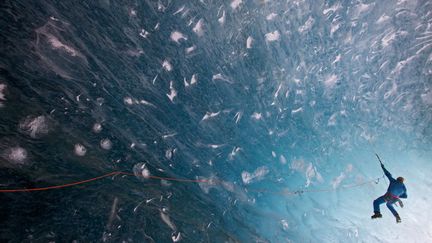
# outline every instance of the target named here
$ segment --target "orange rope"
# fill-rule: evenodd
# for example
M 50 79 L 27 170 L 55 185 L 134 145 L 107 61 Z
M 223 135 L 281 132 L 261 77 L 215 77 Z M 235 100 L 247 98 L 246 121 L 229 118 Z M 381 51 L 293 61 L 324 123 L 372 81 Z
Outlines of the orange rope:
M 119 171 L 115 171 L 103 175 L 85 180 L 78 181 L 70 183 L 59 185 L 44 187 L 29 188 L 7 189 L 0 189 L 0 193 L 26 192 L 43 191 L 65 188 L 83 184 L 98 180 L 111 176 L 120 175 L 135 176 L 135 174 L 127 172 Z M 299 194 L 306 193 L 327 192 L 337 190 L 337 187 L 332 189 L 327 189 L 305 190 L 290 191 L 286 190 L 277 191 L 261 190 L 248 190 L 250 191 L 268 193 L 272 194 L 293 195 Z M 167 177 L 151 176 L 151 175 L 146 178 L 152 179 L 172 181 L 182 182 L 201 183 L 208 183 L 212 181 L 203 179 L 187 179 Z M 346 186 L 342 186 L 341 189 L 357 187 L 373 182 L 378 183 L 381 178 L 376 178 L 378 179 L 368 181 L 361 183 Z M 213 180 L 213 182 L 219 182 L 214 180 Z
M 342 185 L 341 187 L 335 188 L 320 189 L 300 190 L 294 191 L 284 190 L 276 191 L 262 190 L 258 190 L 250 189 L 249 191 L 265 193 L 273 194 L 288 195 L 294 195 L 306 193 L 330 192 L 333 191 L 351 188 L 358 187 L 371 183 L 373 183 L 378 184 L 381 178 L 383 178 L 384 177 L 380 177 L 375 179 L 351 185 Z
M 65 188 L 87 183 L 105 178 L 110 176 L 119 175 L 123 175 L 134 176 L 134 174 L 132 173 L 125 172 L 119 171 L 115 171 L 103 175 L 85 180 L 59 185 L 45 187 L 29 188 L 7 189 L 0 189 L 0 193 L 24 192 L 44 191 L 49 190 Z M 204 183 L 209 181 L 207 180 L 194 180 L 188 179 L 174 178 L 166 177 L 150 176 L 147 178 L 153 179 L 184 182 L 196 182 L 200 183 L 204 182 Z
M 0 189 L 1 194 L 2 193 L 13 192 L 23 192 L 42 191 L 56 189 L 57 189 L 74 186 L 87 183 L 93 181 L 99 180 L 106 177 L 113 175 L 119 174 L 119 172 L 111 172 L 111 173 L 85 180 L 74 182 L 66 184 L 53 186 L 44 187 L 34 188 L 30 188 L 10 189 Z
M 165 177 L 153 176 L 151 175 L 146 178 L 161 180 L 173 181 L 184 182 L 202 183 L 206 183 L 210 181 L 209 180 L 201 179 L 203 180 L 185 179 L 179 178 Z M 135 174 L 127 172 L 122 172 L 120 171 L 115 173 L 125 175 L 131 176 L 135 176 Z

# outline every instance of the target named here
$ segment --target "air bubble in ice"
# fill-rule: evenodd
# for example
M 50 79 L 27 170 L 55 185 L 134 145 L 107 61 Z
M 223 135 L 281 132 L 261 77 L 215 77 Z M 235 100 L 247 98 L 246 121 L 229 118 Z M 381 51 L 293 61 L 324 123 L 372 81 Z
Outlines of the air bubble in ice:
M 95 123 L 93 126 L 93 132 L 97 133 L 101 132 L 102 128 L 102 125 L 99 123 Z
M 151 175 L 150 172 L 145 163 L 137 163 L 133 168 L 133 172 L 136 177 L 148 179 L 150 176 Z
M 17 165 L 21 165 L 25 164 L 28 154 L 26 150 L 24 148 L 17 146 L 16 147 L 12 147 L 5 150 L 2 157 L 6 159 L 8 161 L 12 163 Z
M 103 139 L 100 141 L 100 145 L 103 149 L 107 150 L 110 150 L 112 147 L 112 141 L 111 143 L 110 139 L 106 138 L 107 139 Z
M 38 138 L 48 133 L 50 129 L 49 128 L 49 124 L 48 119 L 46 116 L 40 115 L 42 116 L 32 117 L 30 116 L 20 122 L 19 127 L 20 130 L 24 133 L 29 135 L 30 137 L 34 138 Z
M 82 144 L 75 144 L 74 149 L 75 154 L 78 156 L 84 156 L 86 154 L 87 150 Z

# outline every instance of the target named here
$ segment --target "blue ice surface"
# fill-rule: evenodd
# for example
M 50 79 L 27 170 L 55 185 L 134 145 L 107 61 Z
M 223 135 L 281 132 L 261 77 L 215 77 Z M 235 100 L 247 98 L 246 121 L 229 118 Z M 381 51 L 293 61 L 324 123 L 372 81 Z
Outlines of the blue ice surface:
M 432 2 L 419 0 L 347 1 L 278 0 L 188 1 L 18 1 L 0 3 L 0 181 L 2 188 L 29 188 L 63 184 L 116 171 L 135 173 L 136 177 L 118 175 L 76 187 L 42 192 L 0 194 L 0 239 L 12 242 L 274 242 L 432 242 L 432 230 L 430 206 L 432 159 Z M 383 218 L 372 221 L 372 201 L 385 193 L 387 185 L 374 153 L 379 154 L 391 174 L 405 177 L 409 196 L 403 208 L 397 208 L 403 222 L 398 225 L 386 207 L 382 207 Z M 205 180 L 199 183 L 160 180 L 150 176 Z

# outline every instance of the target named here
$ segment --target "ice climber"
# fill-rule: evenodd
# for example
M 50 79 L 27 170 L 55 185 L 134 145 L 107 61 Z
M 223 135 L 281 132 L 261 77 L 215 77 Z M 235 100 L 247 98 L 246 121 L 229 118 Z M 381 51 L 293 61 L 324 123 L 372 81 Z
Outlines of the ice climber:
M 386 203 L 388 208 L 396 218 L 396 222 L 399 223 L 401 222 L 401 218 L 395 209 L 393 205 L 397 202 L 399 203 L 400 207 L 403 207 L 403 204 L 400 198 L 407 198 L 407 193 L 406 188 L 404 184 L 404 178 L 399 176 L 396 180 L 392 176 L 386 169 L 380 160 L 381 167 L 386 175 L 390 182 L 389 186 L 386 193 L 382 196 L 373 201 L 374 215 L 371 216 L 372 219 L 380 218 L 383 216 L 380 212 L 380 204 Z

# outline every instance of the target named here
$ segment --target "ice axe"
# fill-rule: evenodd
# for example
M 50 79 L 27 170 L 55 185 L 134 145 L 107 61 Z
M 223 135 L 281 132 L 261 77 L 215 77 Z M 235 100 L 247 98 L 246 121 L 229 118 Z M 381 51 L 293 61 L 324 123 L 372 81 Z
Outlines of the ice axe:
M 383 165 L 383 164 L 378 154 L 376 152 L 375 154 L 381 165 Z

